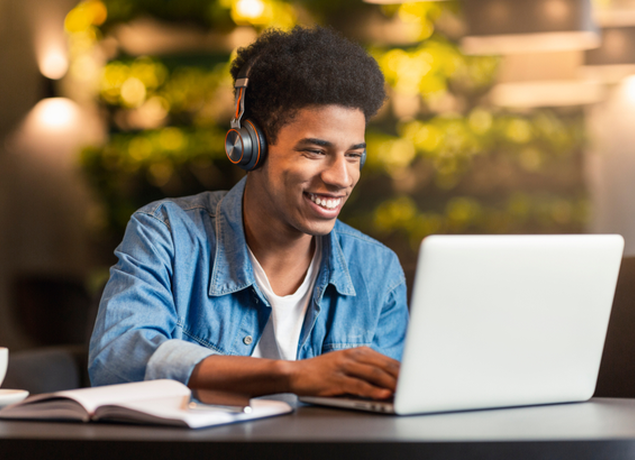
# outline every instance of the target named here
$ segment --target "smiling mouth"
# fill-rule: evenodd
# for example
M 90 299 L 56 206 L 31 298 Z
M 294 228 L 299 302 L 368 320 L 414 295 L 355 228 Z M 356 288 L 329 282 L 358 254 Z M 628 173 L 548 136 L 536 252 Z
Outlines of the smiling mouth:
M 342 202 L 342 198 L 327 198 L 323 196 L 322 197 L 318 195 L 310 193 L 307 193 L 307 195 L 312 202 L 325 209 L 332 210 L 338 208 Z

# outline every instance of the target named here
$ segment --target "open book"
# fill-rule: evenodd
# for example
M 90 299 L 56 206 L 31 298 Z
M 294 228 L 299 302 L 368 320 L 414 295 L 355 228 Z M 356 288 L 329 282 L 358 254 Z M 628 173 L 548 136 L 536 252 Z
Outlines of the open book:
M 0 410 L 0 419 L 64 420 L 73 421 L 108 421 L 179 426 L 193 428 L 199 428 L 238 422 L 290 413 L 293 409 L 285 402 L 272 400 L 254 399 L 250 401 L 248 411 L 232 412 L 220 407 L 195 405 L 190 404 L 191 390 L 181 383 L 173 380 L 154 380 L 73 390 L 31 396 L 19 403 L 8 406 Z

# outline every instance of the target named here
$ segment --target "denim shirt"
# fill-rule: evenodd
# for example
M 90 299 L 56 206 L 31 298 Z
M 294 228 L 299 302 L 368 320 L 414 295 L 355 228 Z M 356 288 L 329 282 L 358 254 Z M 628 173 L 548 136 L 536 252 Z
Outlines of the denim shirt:
M 149 379 L 168 378 L 187 383 L 194 368 L 201 360 L 213 354 L 250 356 L 262 334 L 271 312 L 270 304 L 257 286 L 247 250 L 242 217 L 242 201 L 245 184 L 244 179 L 228 192 L 206 192 L 195 196 L 159 201 L 143 207 L 131 217 L 124 239 L 115 252 L 119 260 L 111 269 L 110 278 L 104 291 L 90 344 L 89 371 L 93 386 Z M 397 256 L 385 246 L 338 221 L 329 235 L 323 237 L 321 264 L 298 344 L 297 359 L 306 359 L 331 351 L 366 345 L 394 359 L 401 359 L 408 316 L 405 278 Z

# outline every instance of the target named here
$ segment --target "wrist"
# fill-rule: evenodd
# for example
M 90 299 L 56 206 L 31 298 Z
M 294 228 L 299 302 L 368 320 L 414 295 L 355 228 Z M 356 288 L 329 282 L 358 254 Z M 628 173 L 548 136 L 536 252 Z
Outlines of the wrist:
M 274 363 L 275 370 L 273 375 L 276 375 L 276 383 L 280 390 L 279 393 L 295 393 L 295 375 L 296 361 L 276 360 Z

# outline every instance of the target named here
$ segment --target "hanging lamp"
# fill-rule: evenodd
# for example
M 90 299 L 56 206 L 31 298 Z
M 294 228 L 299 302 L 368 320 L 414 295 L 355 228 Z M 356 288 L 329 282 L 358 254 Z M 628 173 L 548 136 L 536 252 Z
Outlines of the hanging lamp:
M 461 41 L 461 47 L 466 54 L 506 54 L 591 49 L 600 46 L 600 36 L 592 14 L 591 0 L 461 0 L 468 32 Z

